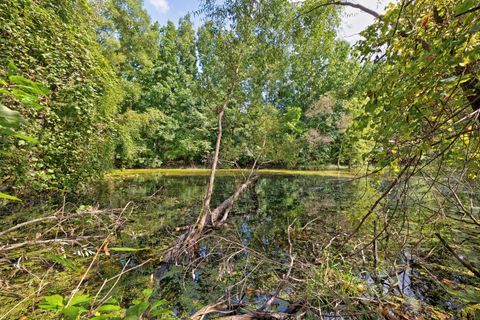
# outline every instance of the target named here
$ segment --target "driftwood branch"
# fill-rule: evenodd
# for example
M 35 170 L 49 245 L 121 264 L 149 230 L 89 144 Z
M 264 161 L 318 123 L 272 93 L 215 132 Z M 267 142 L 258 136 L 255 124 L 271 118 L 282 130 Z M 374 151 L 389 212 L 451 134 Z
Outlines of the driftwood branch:
M 163 263 L 171 263 L 177 261 L 179 256 L 184 253 L 190 256 L 194 254 L 196 245 L 206 231 L 216 227 L 216 225 L 212 224 L 212 217 L 214 214 L 217 218 L 229 211 L 238 198 L 258 177 L 251 175 L 237 190 L 235 193 L 224 201 L 210 213 L 204 213 L 201 215 L 206 217 L 200 220 L 202 225 L 196 224 L 187 229 L 187 230 L 183 235 L 179 237 L 176 243 L 165 255 L 163 259 Z M 225 215 L 220 221 L 220 225 L 225 221 L 226 217 Z
M 54 216 L 48 216 L 35 219 L 21 223 L 18 224 L 10 228 L 3 231 L 0 231 L 0 236 L 18 229 L 25 226 L 48 220 L 53 220 L 57 219 L 57 216 L 53 215 Z

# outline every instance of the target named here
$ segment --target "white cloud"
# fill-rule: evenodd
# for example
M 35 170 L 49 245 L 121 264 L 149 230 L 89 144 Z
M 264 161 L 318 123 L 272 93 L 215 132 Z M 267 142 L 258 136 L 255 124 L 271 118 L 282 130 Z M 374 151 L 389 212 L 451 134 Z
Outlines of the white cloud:
M 156 8 L 159 12 L 164 13 L 168 12 L 170 8 L 169 5 L 168 0 L 148 0 L 149 3 Z

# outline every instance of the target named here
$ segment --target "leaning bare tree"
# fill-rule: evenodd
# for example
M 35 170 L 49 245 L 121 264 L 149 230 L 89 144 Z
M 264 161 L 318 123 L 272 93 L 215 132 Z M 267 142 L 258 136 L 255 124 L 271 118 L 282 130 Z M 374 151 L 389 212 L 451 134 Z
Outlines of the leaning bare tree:
M 218 64 L 216 72 L 219 77 L 215 83 L 209 83 L 205 89 L 213 92 L 217 105 L 215 109 L 217 121 L 216 141 L 212 161 L 210 174 L 201 210 L 196 221 L 178 240 L 164 258 L 165 262 L 178 261 L 179 257 L 183 255 L 187 257 L 194 255 L 198 243 L 206 231 L 218 227 L 224 223 L 232 206 L 239 197 L 256 179 L 254 172 L 256 161 L 245 181 L 240 185 L 234 193 L 215 208 L 210 207 L 215 185 L 215 179 L 219 162 L 223 135 L 223 120 L 227 109 L 232 103 L 237 90 L 248 65 L 248 52 L 253 47 L 251 43 L 250 30 L 248 26 L 248 20 L 252 18 L 250 14 L 254 6 L 249 7 L 239 6 L 236 15 L 242 18 L 245 24 L 240 27 L 233 25 L 233 30 L 213 32 L 213 37 L 209 40 L 214 42 L 215 52 L 216 57 L 222 57 L 222 61 Z M 209 7 L 209 4 L 205 4 L 206 13 L 212 16 L 213 20 L 220 24 L 225 23 L 224 17 L 220 12 L 223 8 Z

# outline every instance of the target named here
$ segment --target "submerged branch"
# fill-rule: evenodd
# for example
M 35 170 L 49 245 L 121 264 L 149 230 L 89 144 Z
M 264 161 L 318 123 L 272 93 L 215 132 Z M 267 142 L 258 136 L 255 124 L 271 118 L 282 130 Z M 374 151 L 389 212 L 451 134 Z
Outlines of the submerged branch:
M 357 226 L 344 242 L 344 244 L 345 244 L 352 239 L 354 235 L 356 235 L 366 221 L 380 204 L 384 198 L 388 195 L 399 182 L 401 178 L 406 172 L 416 158 L 417 157 L 415 157 L 410 160 L 408 164 L 404 166 L 404 167 L 394 180 L 393 180 L 387 188 L 382 194 L 374 203 L 370 208 L 367 213 L 363 216 L 361 220 Z
M 439 233 L 435 233 L 435 236 L 441 241 L 444 246 L 455 258 L 457 260 L 467 269 L 472 272 L 475 276 L 480 277 L 480 271 L 479 271 L 468 261 L 458 255 L 453 249 Z

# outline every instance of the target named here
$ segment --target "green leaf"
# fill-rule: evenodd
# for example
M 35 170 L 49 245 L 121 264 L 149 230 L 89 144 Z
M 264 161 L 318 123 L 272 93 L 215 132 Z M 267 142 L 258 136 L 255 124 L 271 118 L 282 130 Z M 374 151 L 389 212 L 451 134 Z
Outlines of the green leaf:
M 10 61 L 8 64 L 7 68 L 7 72 L 9 76 L 17 74 L 19 72 L 18 67 L 12 62 L 14 61 Z
M 0 125 L 5 126 L 3 127 L 11 128 L 18 127 L 24 120 L 20 113 L 16 111 L 14 111 L 9 108 L 5 106 L 0 104 Z
M 39 304 L 39 308 L 44 310 L 48 310 L 57 311 L 60 309 L 61 309 L 61 307 L 55 306 L 48 304 Z
M 20 139 L 28 142 L 33 143 L 35 144 L 39 142 L 38 140 L 30 136 L 19 133 L 13 133 L 12 135 Z
M 62 312 L 66 320 L 76 320 L 78 319 L 80 314 L 85 313 L 87 310 L 85 308 L 76 306 L 70 306 L 68 307 L 63 309 Z
M 20 199 L 14 196 L 13 196 L 0 192 L 0 199 L 3 199 L 15 201 L 21 201 Z
M 164 305 L 167 303 L 165 300 L 159 300 L 155 301 L 151 306 L 151 309 L 154 309 Z
M 111 251 L 118 252 L 133 252 L 147 250 L 151 249 L 147 247 L 143 248 L 139 248 L 121 247 L 113 247 L 108 249 Z
M 92 300 L 92 298 L 88 295 L 75 295 L 71 301 L 69 305 L 71 306 L 82 305 L 80 304 L 85 304 Z
M 41 95 L 47 95 L 49 92 L 48 88 L 42 85 L 18 75 L 13 75 L 9 76 L 9 81 L 17 86 L 17 87 L 34 94 Z
M 455 14 L 458 15 L 463 13 L 469 10 L 474 4 L 474 0 L 466 0 L 464 1 L 459 3 L 455 8 Z
M 148 308 L 149 307 L 149 303 L 145 301 L 129 308 L 126 313 L 126 317 L 125 318 L 129 320 L 135 320 L 139 319 Z
M 53 254 L 48 256 L 49 259 L 56 263 L 73 270 L 78 270 L 78 266 L 71 260 L 62 256 L 54 255 Z
M 45 303 L 45 304 L 40 305 L 41 308 L 46 309 L 58 309 L 64 306 L 64 301 L 63 297 L 57 294 L 54 295 L 44 297 Z
M 153 292 L 154 291 L 150 288 L 146 288 L 148 289 L 144 289 L 142 292 L 144 296 L 146 299 L 150 298 Z
M 100 312 L 111 312 L 118 311 L 122 309 L 120 306 L 116 305 L 106 304 L 108 305 L 103 305 L 97 309 Z
M 39 100 L 37 96 L 26 92 L 15 87 L 12 91 L 13 96 L 19 100 L 19 101 L 25 105 L 32 107 L 38 110 L 44 107 L 39 103 Z

